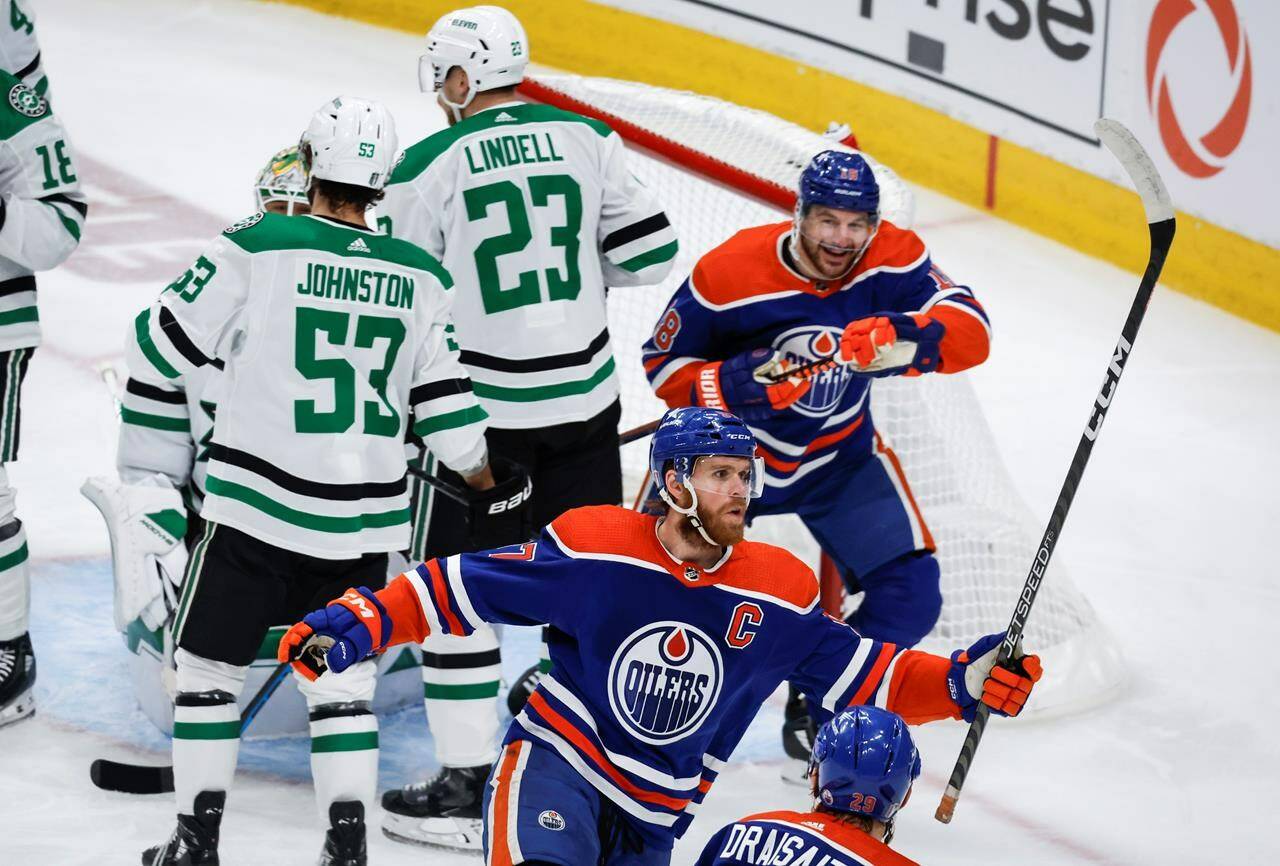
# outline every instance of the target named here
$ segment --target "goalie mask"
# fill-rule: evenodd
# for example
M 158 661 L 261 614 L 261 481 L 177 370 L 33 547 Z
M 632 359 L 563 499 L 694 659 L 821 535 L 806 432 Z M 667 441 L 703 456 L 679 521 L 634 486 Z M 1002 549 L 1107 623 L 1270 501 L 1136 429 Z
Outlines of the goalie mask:
M 529 58 L 527 37 L 521 24 L 509 11 L 497 6 L 477 6 L 449 12 L 440 18 L 426 36 L 426 51 L 419 60 L 419 81 L 422 92 L 436 92 L 440 100 L 451 112 L 455 122 L 462 119 L 461 113 L 473 100 L 477 93 L 521 83 Z M 445 98 L 442 89 L 449 70 L 460 66 L 468 76 L 468 90 L 463 100 L 456 103 Z
M 309 206 L 307 191 L 309 180 L 300 158 L 298 146 L 294 145 L 278 151 L 260 172 L 255 184 L 255 201 L 259 210 L 266 211 L 268 203 L 281 202 L 287 205 L 286 215 L 292 216 L 298 206 Z
M 355 97 L 340 96 L 330 101 L 315 112 L 299 143 L 299 152 L 304 170 L 309 174 L 307 184 L 309 190 L 311 179 L 318 178 L 373 189 L 382 189 L 395 162 L 397 139 L 392 115 L 378 102 Z

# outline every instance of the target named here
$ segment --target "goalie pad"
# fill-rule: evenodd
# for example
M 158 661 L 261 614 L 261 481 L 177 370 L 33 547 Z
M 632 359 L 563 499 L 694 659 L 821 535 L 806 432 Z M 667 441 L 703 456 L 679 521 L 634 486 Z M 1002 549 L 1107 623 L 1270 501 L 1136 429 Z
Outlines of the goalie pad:
M 91 477 L 84 482 L 80 491 L 103 515 L 110 539 L 114 576 L 114 617 L 116 628 L 123 632 L 134 619 L 140 619 L 147 628 L 154 630 L 163 626 L 174 609 L 188 557 L 183 541 L 187 527 L 187 516 L 180 494 L 165 476 L 157 474 L 138 483 L 128 484 L 107 477 Z

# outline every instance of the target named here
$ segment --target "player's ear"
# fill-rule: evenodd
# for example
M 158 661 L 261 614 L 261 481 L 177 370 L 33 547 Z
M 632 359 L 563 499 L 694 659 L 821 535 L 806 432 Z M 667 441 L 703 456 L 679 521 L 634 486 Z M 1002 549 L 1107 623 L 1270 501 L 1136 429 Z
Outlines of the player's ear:
M 663 480 L 665 488 L 670 495 L 677 498 L 681 496 L 685 490 L 685 486 L 680 480 L 679 475 L 674 468 L 669 468 L 665 471 Z

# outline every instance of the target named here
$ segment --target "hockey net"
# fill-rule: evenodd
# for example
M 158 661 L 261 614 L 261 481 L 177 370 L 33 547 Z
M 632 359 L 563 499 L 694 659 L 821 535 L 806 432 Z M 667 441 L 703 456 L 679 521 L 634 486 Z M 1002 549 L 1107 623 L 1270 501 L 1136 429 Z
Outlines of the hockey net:
M 816 152 L 844 146 L 769 114 L 708 97 L 625 81 L 543 73 L 521 85 L 524 96 L 606 121 L 630 143 L 629 168 L 662 202 L 678 236 L 681 250 L 671 276 L 659 286 L 611 290 L 607 314 L 622 388 L 623 430 L 658 418 L 666 407 L 653 395 L 643 375 L 640 350 L 672 294 L 700 256 L 741 229 L 786 218 L 791 213 L 799 173 Z M 1041 535 L 1031 513 L 1014 488 L 969 380 L 963 374 L 877 380 L 871 392 L 876 427 L 898 454 L 937 545 L 944 603 L 941 619 L 920 648 L 944 653 L 1006 627 Z M 1121 684 L 1124 670 L 1115 641 L 1059 562 L 1045 576 L 1026 635 L 1026 645 L 1045 659 L 1046 675 L 1029 710 L 1039 716 L 1074 711 L 1103 700 Z M 819 569 L 820 550 L 797 518 L 758 519 L 747 535 L 787 547 Z M 881 187 L 884 217 L 906 228 L 914 222 L 914 195 L 896 174 L 867 156 Z M 639 488 L 646 469 L 647 439 L 622 449 L 628 495 Z

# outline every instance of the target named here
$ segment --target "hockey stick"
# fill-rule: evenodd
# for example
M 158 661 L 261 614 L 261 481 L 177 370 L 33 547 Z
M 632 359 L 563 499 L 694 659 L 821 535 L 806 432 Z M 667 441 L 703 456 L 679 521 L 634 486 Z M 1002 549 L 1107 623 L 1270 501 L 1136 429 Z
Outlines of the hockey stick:
M 442 493 L 462 504 L 469 506 L 470 502 L 462 491 L 451 484 L 431 475 L 425 470 L 408 463 L 407 471 Z M 660 418 L 619 433 L 619 445 L 625 445 L 643 438 L 654 432 L 660 424 Z
M 135 794 L 156 794 L 174 791 L 173 765 L 157 766 L 139 765 L 98 758 L 90 766 L 90 777 L 94 785 L 104 790 Z M 282 682 L 289 671 L 290 663 L 284 662 L 277 665 L 263 684 L 247 704 L 240 717 L 240 734 L 242 735 Z
M 1101 119 L 1094 124 L 1095 132 L 1124 168 L 1142 200 L 1149 226 L 1150 253 L 1147 265 L 1115 350 L 1109 361 L 1103 385 L 1091 408 L 1089 421 L 1078 444 L 999 651 L 996 664 L 1002 664 L 1010 658 L 1023 634 L 1029 614 L 1108 409 L 1113 402 L 1118 384 L 1175 234 L 1175 214 L 1169 195 L 1151 159 L 1129 130 L 1115 120 Z M 950 823 L 955 807 L 988 721 L 989 709 L 980 701 L 935 816 L 941 823 Z

